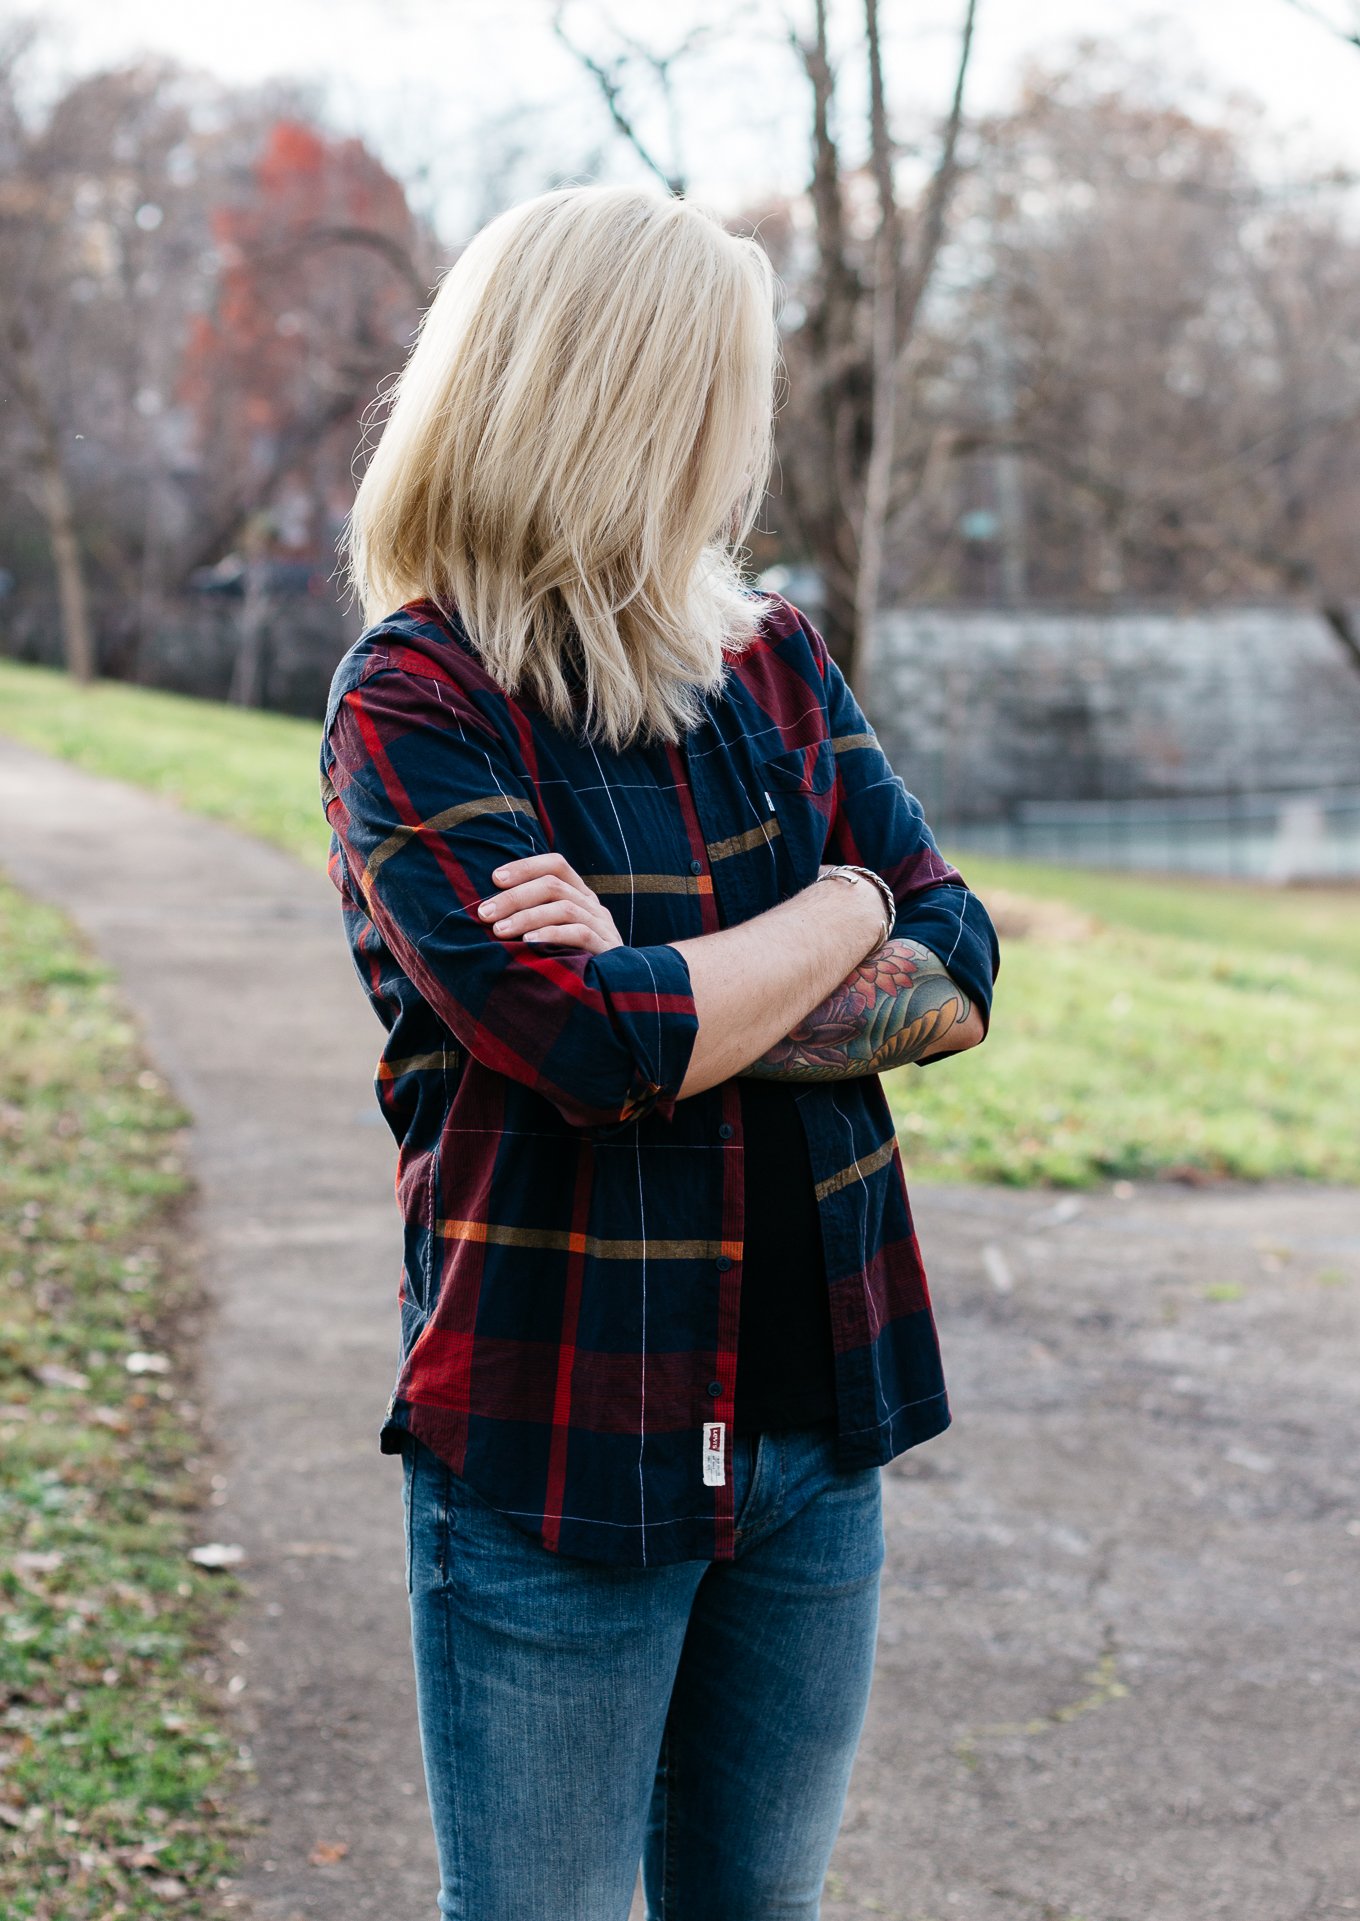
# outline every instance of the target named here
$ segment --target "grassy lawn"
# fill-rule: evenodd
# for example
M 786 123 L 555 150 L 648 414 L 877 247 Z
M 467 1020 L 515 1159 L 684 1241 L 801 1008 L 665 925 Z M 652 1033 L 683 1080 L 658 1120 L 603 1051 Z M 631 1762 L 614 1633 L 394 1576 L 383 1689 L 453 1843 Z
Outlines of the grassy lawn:
M 280 845 L 311 864 L 323 863 L 330 835 L 319 805 L 320 724 L 108 681 L 81 688 L 59 671 L 0 659 L 0 731 L 93 772 L 135 783 L 198 813 L 221 820 Z
M 1003 950 L 991 1034 L 984 1046 L 944 1065 L 898 1071 L 885 1079 L 907 1163 L 932 1177 L 1078 1186 L 1104 1179 L 1305 1177 L 1344 1182 L 1360 1181 L 1360 1133 L 1354 1118 L 1360 1070 L 1360 890 L 1282 890 L 1192 877 L 1146 878 L 972 858 L 960 852 L 956 863 L 999 920 Z M 1049 905 L 1018 938 L 1007 938 L 1007 903 Z
M 111 1921 L 112 1916 L 218 1916 L 217 1879 L 236 1868 L 228 1791 L 232 1770 L 245 1764 L 223 1723 L 213 1658 L 237 1585 L 231 1575 L 206 1573 L 187 1557 L 206 1507 L 203 1464 L 194 1454 L 192 1286 L 177 1257 L 177 1218 L 187 1186 L 180 1155 L 185 1116 L 145 1060 L 110 982 L 59 916 L 0 883 L 0 1696 L 0 1914 L 15 1921 Z
M 991 1035 L 984 1047 L 926 1070 L 901 1069 L 885 1077 L 909 1169 L 920 1178 L 1069 1186 L 1174 1173 L 1187 1179 L 1295 1177 L 1360 1181 L 1360 1131 L 1354 1124 L 1354 1090 L 1360 1068 L 1360 890 L 1284 890 L 1191 878 L 1143 878 L 958 855 L 957 864 L 999 920 L 1004 951 Z M 80 691 L 55 672 L 0 662 L 0 729 L 99 772 L 133 780 L 321 863 L 328 840 L 317 792 L 318 725 L 111 684 Z

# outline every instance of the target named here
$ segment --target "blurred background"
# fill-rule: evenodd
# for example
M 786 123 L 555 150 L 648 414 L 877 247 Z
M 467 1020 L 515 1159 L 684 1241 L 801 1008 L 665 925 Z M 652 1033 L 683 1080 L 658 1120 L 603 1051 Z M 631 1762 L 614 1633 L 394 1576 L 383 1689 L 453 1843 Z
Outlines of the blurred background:
M 393 1216 L 362 1081 L 379 1042 L 343 961 L 317 786 L 318 727 L 334 664 L 363 624 L 340 588 L 335 547 L 391 382 L 440 275 L 484 221 L 526 195 L 573 181 L 636 181 L 697 198 L 768 249 L 783 288 L 778 465 L 749 568 L 813 616 L 941 844 L 994 912 L 1004 953 L 991 1038 L 937 1074 L 886 1076 L 968 1433 L 893 1464 L 900 1538 L 884 1623 L 886 1674 L 827 1911 L 925 1921 L 1316 1921 L 1360 1912 L 1353 1606 L 1360 935 L 1360 7 L 1351 0 L 736 0 L 725 6 L 654 0 L 238 0 L 232 8 L 90 3 L 0 9 L 0 875 L 0 1289 L 15 1716 L 0 1748 L 0 1832 L 26 1917 L 144 1914 L 245 1885 L 278 1921 L 316 1912 L 374 1914 L 430 1896 L 418 1778 L 408 1751 L 360 1835 L 333 1817 L 347 1739 L 385 1755 L 391 1698 L 306 1696 L 324 1754 L 260 1719 L 265 1807 L 299 1826 L 234 1882 L 203 1783 L 250 1762 L 250 1742 L 222 1734 L 223 1690 L 297 1707 L 306 1637 L 269 1627 L 289 1553 L 336 1553 L 311 1652 L 343 1661 L 369 1601 L 321 1513 L 288 1545 L 265 1405 L 296 1407 L 310 1327 L 333 1309 L 338 1243 L 354 1256 L 321 1423 L 367 1478 L 343 1502 L 390 1551 L 394 1509 L 365 1424 L 385 1393 Z M 193 1184 L 227 1319 L 204 1392 L 187 1392 L 198 1338 L 165 1320 L 185 1241 L 174 1211 Z M 81 1534 L 78 1458 L 102 1528 L 113 1488 L 151 1490 L 141 1546 L 106 1528 L 104 1586 L 64 1589 Z M 258 1569 L 250 1655 L 181 1659 L 244 1558 Z M 301 1262 L 288 1340 L 252 1340 L 279 1309 L 267 1276 Z M 260 975 L 305 981 L 307 1013 L 275 1031 Z M 198 1419 L 217 1394 L 224 1451 L 216 1481 Z M 924 1645 L 914 1604 L 936 1591 L 954 1612 Z M 329 1224 L 278 1225 L 288 1205 L 325 1194 Z M 94 1734 L 89 1690 L 108 1692 L 115 1739 Z M 86 1764 L 83 1802 L 58 1747 L 63 1727 Z M 166 1535 L 169 1466 L 192 1477 Z M 184 1516 L 226 1503 L 219 1541 Z
M 815 613 L 943 834 L 1016 853 L 1282 878 L 1360 873 L 1360 617 L 1355 616 L 1360 380 L 1352 322 L 1359 290 L 1360 54 L 1347 8 L 1206 0 L 1160 19 L 1129 4 L 985 6 L 965 47 L 956 8 L 886 5 L 871 61 L 858 8 L 631 8 L 625 21 L 589 4 L 314 6 L 237 8 L 229 41 L 203 9 L 59 10 L 6 25 L 0 81 L 4 154 L 0 644 L 10 657 L 316 718 L 335 658 L 354 630 L 334 589 L 335 544 L 362 451 L 361 418 L 399 361 L 433 283 L 477 225 L 517 198 L 567 180 L 645 179 L 703 199 L 768 248 L 782 280 L 789 393 L 781 418 L 778 478 L 754 566 Z M 888 246 L 899 268 L 891 326 L 874 333 L 878 249 Z M 875 137 L 874 64 L 891 117 Z
M 1043 4 L 631 8 L 518 0 L 512 5 L 246 3 L 227 34 L 204 11 L 133 4 L 11 14 L 0 42 L 0 393 L 0 717 L 39 746 L 95 729 L 83 751 L 219 807 L 201 748 L 208 713 L 139 703 L 132 689 L 167 690 L 238 710 L 214 722 L 260 758 L 252 793 L 230 798 L 257 831 L 315 846 L 309 776 L 264 790 L 288 735 L 263 715 L 319 719 L 334 662 L 362 623 L 339 589 L 335 544 L 390 382 L 436 280 L 477 226 L 513 200 L 567 180 L 640 180 L 697 196 L 768 248 L 782 282 L 787 392 L 780 412 L 777 478 L 750 555 L 753 574 L 811 612 L 943 844 L 999 886 L 988 859 L 1312 886 L 1360 876 L 1360 226 L 1360 9 L 1290 0 L 1202 0 L 1167 14 L 1121 5 Z M 960 1141 L 957 1113 L 934 1158 L 980 1171 L 1066 1177 L 1184 1164 L 1233 1173 L 1354 1171 L 1357 1136 L 1328 1149 L 1222 1141 L 1126 1151 L 1117 1138 L 983 1154 Z M 1048 876 L 1078 911 L 1132 897 Z M 100 677 L 126 699 L 73 706 L 68 686 Z M 1331 939 L 1328 903 L 1316 894 L 1290 921 Z M 1189 900 L 1172 890 L 1161 920 L 1183 924 Z M 953 1083 L 1003 1070 L 978 1058 Z

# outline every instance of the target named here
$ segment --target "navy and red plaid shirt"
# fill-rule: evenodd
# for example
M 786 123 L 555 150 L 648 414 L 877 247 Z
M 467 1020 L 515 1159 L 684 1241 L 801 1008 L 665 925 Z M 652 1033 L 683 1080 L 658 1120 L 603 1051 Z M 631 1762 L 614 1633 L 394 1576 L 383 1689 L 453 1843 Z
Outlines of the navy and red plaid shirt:
M 332 832 L 330 862 L 354 964 L 387 1035 L 374 1085 L 399 1149 L 395 1187 L 403 1226 L 398 1375 L 377 1438 L 384 1454 L 400 1450 L 402 1429 L 422 1439 L 485 1499 L 551 1550 L 623 1565 L 733 1558 L 735 1525 L 727 1446 L 732 1423 L 743 1243 L 742 1129 L 736 1080 L 677 1099 L 699 1026 L 687 962 L 673 943 L 747 920 L 811 883 L 823 861 L 864 863 L 890 881 L 898 906 L 894 932 L 929 946 L 988 1018 L 999 952 L 989 915 L 945 858 L 817 632 L 790 603 L 771 596 L 757 640 L 728 659 L 727 683 L 683 742 L 611 750 L 558 729 L 528 694 L 509 699 L 483 669 L 464 630 L 422 599 L 368 628 L 338 664 L 321 746 L 322 796 Z M 814 1173 L 831 1307 L 841 1468 L 883 1463 L 949 1425 L 938 1340 L 891 1115 L 879 1076 L 807 1083 L 798 1100 Z M 496 936 L 475 912 L 504 860 L 557 849 L 611 912 L 623 943 L 601 953 Z

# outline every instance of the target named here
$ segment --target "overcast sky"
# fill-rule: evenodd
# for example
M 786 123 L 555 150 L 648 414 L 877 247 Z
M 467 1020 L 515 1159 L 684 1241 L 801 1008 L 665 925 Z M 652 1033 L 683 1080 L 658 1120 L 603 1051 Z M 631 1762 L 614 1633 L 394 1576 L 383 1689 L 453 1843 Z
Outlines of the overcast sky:
M 593 145 L 621 178 L 633 165 L 611 142 L 603 106 L 550 33 L 550 0 L 233 0 L 229 8 L 186 0 L 69 0 L 19 8 L 0 0 L 0 19 L 33 12 L 54 25 L 53 56 L 68 73 L 126 59 L 141 49 L 164 52 L 234 82 L 293 75 L 310 81 L 334 124 L 362 134 L 404 180 L 425 169 L 424 197 L 450 240 L 483 218 L 477 178 L 499 164 L 504 142 L 535 141 L 516 192 L 536 191 L 544 166 L 578 167 Z M 1061 53 L 1079 34 L 1097 31 L 1141 52 L 1186 95 L 1243 92 L 1262 102 L 1272 125 L 1292 134 L 1300 152 L 1360 168 L 1360 50 L 1348 48 L 1283 0 L 1179 0 L 1174 10 L 1136 0 L 981 0 L 969 105 L 988 109 L 1009 103 L 1026 60 Z M 753 0 L 749 21 L 688 69 L 685 110 L 690 191 L 721 208 L 735 208 L 765 190 L 794 190 L 806 180 L 807 130 L 803 92 L 777 40 L 780 0 Z M 948 97 L 960 0 L 883 0 L 896 127 L 903 136 L 918 130 Z M 575 35 L 598 51 L 612 43 L 599 23 L 611 14 L 658 48 L 674 40 L 677 20 L 728 24 L 743 13 L 742 0 L 617 0 L 613 7 L 577 0 L 568 17 Z M 849 47 L 861 16 L 855 0 L 844 0 L 836 15 L 841 41 Z M 1350 0 L 1315 0 L 1319 9 L 1345 18 Z M 666 161 L 664 120 L 645 121 Z M 796 18 L 809 10 L 807 0 L 785 0 L 784 11 Z M 511 135 L 506 128 L 524 106 L 533 110 Z

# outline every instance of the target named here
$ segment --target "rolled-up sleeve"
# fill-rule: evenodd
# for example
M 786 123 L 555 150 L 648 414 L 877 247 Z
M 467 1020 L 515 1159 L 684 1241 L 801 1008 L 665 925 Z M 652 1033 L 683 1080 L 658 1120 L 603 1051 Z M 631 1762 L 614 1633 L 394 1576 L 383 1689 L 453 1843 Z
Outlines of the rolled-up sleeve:
M 471 1057 L 545 1095 L 570 1124 L 603 1137 L 649 1114 L 671 1118 L 697 1035 L 698 1019 L 687 960 L 674 945 L 617 946 L 600 953 L 496 936 L 476 910 L 501 891 L 491 877 L 505 861 L 552 851 L 526 773 L 497 732 L 457 685 L 401 667 L 379 665 L 333 703 L 321 741 L 322 800 L 355 892 L 395 960 Z
M 969 888 L 962 874 L 941 855 L 919 801 L 895 772 L 843 674 L 817 631 L 802 619 L 824 679 L 837 771 L 834 808 L 828 838 L 828 857 L 870 867 L 889 883 L 897 906 L 892 936 L 917 941 L 939 957 L 949 974 L 983 1013 L 984 1034 L 989 1030 L 994 985 L 1001 963 L 995 926 L 981 900 Z M 950 1057 L 932 1054 L 922 1065 Z

